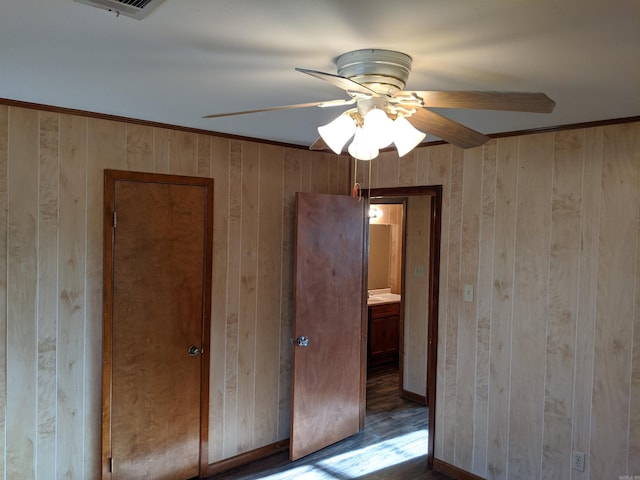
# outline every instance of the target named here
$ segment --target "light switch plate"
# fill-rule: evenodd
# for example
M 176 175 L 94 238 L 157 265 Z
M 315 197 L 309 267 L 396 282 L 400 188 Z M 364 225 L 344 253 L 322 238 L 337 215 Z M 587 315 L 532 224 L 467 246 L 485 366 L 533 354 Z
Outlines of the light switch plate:
M 465 284 L 464 287 L 464 301 L 468 302 L 472 302 L 473 300 L 473 285 L 471 284 Z

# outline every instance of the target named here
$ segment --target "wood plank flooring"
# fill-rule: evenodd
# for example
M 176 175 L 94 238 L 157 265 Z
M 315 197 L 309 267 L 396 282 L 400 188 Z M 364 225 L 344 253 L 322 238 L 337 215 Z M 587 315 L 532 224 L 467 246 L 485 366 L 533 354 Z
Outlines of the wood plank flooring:
M 447 476 L 427 470 L 426 463 L 427 437 L 427 407 L 404 399 L 398 395 L 398 370 L 396 366 L 375 368 L 369 372 L 367 386 L 367 415 L 363 431 L 347 439 L 294 462 L 290 462 L 286 451 L 228 472 L 212 476 L 209 480 L 292 480 L 296 479 L 315 480 L 345 480 L 349 479 L 372 480 L 394 479 L 413 480 L 450 480 Z

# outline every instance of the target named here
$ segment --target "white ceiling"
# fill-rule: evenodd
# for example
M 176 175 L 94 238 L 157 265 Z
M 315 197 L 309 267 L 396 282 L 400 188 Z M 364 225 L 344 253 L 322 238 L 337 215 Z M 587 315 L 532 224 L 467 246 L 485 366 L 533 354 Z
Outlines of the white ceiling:
M 128 117 L 306 146 L 318 138 L 316 126 L 326 123 L 347 107 L 311 108 L 210 119 L 200 118 L 208 114 L 349 97 L 334 85 L 293 70 L 297 66 L 336 74 L 335 57 L 347 51 L 365 48 L 381 48 L 401 51 L 413 57 L 413 69 L 405 89 L 439 90 L 543 91 L 558 104 L 552 114 L 451 110 L 439 110 L 446 116 L 487 134 L 635 116 L 640 115 L 640 0 L 437 0 L 166 0 L 144 20 L 136 20 L 69 0 L 1 0 L 0 5 L 0 98 L 12 99 Z

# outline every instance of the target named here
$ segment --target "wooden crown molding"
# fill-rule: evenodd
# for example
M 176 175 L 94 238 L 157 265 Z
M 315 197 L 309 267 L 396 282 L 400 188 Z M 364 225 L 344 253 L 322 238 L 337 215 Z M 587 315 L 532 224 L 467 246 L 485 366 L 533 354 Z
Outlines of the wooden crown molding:
M 129 123 L 154 127 L 170 129 L 198 134 L 214 136 L 236 140 L 245 141 L 297 149 L 308 150 L 309 147 L 289 143 L 272 141 L 249 137 L 230 134 L 208 130 L 163 123 L 94 112 L 83 110 L 2 98 L 0 98 L 0 105 L 5 105 L 23 108 L 27 108 L 53 112 Z M 635 116 L 561 125 L 488 134 L 489 138 L 501 138 L 576 129 L 588 128 L 626 123 L 640 122 L 640 115 Z M 446 144 L 444 140 L 422 143 L 417 148 Z

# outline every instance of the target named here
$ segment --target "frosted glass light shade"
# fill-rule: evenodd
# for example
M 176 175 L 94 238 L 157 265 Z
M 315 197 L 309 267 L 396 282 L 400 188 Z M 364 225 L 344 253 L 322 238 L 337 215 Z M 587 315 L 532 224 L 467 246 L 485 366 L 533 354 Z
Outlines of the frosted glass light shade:
M 398 152 L 399 157 L 402 157 L 412 150 L 426 138 L 426 134 L 418 130 L 408 121 L 403 116 L 398 116 L 393 123 L 394 138 L 393 141 Z
M 349 115 L 340 115 L 330 123 L 323 126 L 318 127 L 318 131 L 320 135 L 329 148 L 337 154 L 341 153 L 344 146 L 349 139 L 355 134 L 356 128 L 355 122 L 353 120 Z
M 379 153 L 379 149 L 375 147 L 374 143 L 370 137 L 367 131 L 360 127 L 357 126 L 353 141 L 348 148 L 350 155 L 359 160 L 363 160 L 367 161 L 377 157 Z
M 394 137 L 393 126 L 393 122 L 382 109 L 373 108 L 364 117 L 364 128 L 367 132 L 368 136 L 377 148 L 380 149 L 387 147 L 393 142 Z

